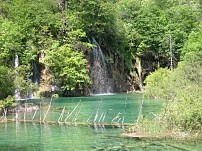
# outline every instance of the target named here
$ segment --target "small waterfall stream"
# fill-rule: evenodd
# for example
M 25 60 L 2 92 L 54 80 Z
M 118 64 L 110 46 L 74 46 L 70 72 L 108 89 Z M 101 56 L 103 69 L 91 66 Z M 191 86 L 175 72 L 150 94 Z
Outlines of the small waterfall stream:
M 38 70 L 36 61 L 32 61 L 31 64 L 31 70 L 32 74 L 31 78 L 32 82 L 36 84 L 37 85 L 39 85 L 40 77 L 40 75 L 39 70 Z
M 19 58 L 17 52 L 15 53 L 14 66 L 15 68 L 19 67 Z
M 16 73 L 16 78 L 18 75 L 17 70 L 16 70 L 19 66 L 19 58 L 17 52 L 15 52 L 14 61 L 14 67 L 16 71 L 15 75 Z M 20 92 L 18 88 L 15 88 L 14 93 L 15 98 L 16 100 L 20 100 L 21 99 L 20 94 Z
M 39 70 L 38 70 L 36 61 L 33 60 L 31 63 L 31 69 L 32 77 L 31 75 L 30 79 L 35 86 L 39 86 L 40 76 Z M 34 91 L 32 90 L 30 90 L 27 95 L 27 98 L 32 99 L 34 98 Z
M 92 80 L 92 86 L 90 92 L 93 94 L 99 94 L 110 93 L 112 90 L 110 79 L 108 77 L 107 72 L 107 68 L 106 64 L 105 57 L 99 45 L 95 39 L 93 37 L 92 39 L 92 43 L 95 47 L 93 48 L 91 52 L 91 56 L 90 65 L 91 65 L 90 72 L 90 76 Z

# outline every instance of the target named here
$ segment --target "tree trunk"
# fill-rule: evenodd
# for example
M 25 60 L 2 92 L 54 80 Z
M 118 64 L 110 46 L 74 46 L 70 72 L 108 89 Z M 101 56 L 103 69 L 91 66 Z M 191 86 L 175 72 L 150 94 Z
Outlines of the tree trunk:
M 173 51 L 172 38 L 171 34 L 169 34 L 169 44 L 170 58 L 170 70 L 173 71 Z
M 142 75 L 142 71 L 141 58 L 137 57 L 136 60 L 136 65 L 138 73 L 139 85 L 140 90 L 142 91 L 143 90 L 143 86 Z
M 58 2 L 59 8 L 62 12 L 63 11 L 65 10 L 66 0 L 59 0 L 59 4 Z

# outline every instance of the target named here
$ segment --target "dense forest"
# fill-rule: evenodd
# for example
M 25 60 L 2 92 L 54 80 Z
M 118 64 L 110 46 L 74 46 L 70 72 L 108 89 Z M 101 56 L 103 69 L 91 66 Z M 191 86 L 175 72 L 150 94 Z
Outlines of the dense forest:
M 32 96 L 47 96 L 53 93 L 57 93 L 61 96 L 70 96 L 87 95 L 91 93 L 108 92 L 145 91 L 145 96 L 170 99 L 172 103 L 166 106 L 166 112 L 169 116 L 163 117 L 173 126 L 177 125 L 186 129 L 198 129 L 202 126 L 201 104 L 201 86 L 202 77 L 201 73 L 202 57 L 202 1 L 200 0 L 33 0 L 0 0 L 0 107 L 5 107 L 13 104 L 13 99 L 26 98 Z M 96 77 L 94 72 L 99 67 L 98 71 L 102 70 L 101 67 L 107 68 L 103 73 L 108 81 L 98 85 L 106 85 L 111 89 L 104 91 L 98 91 L 92 86 L 96 85 Z M 99 63 L 98 56 L 105 56 L 100 59 L 105 63 Z M 183 114 L 179 114 L 183 110 L 188 111 Z

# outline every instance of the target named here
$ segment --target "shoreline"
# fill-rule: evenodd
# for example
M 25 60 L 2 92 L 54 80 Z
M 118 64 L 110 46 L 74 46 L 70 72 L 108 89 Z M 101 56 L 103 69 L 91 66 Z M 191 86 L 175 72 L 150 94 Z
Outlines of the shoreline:
M 125 132 L 127 133 L 122 133 L 121 135 L 122 137 L 138 139 L 171 139 L 179 141 L 201 141 L 202 143 L 202 132 L 196 133 L 180 132 L 161 133 L 156 134 L 148 133 L 143 133 L 137 132 L 133 133 L 129 133 Z

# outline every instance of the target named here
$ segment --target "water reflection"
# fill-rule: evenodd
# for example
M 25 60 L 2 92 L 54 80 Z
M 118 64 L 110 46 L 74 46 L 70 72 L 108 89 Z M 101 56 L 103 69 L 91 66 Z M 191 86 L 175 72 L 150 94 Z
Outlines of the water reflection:
M 122 131 L 121 129 L 114 128 L 104 128 L 97 125 L 94 127 L 80 127 L 56 125 L 45 124 L 19 123 L 5 123 L 0 125 L 0 142 L 1 150 L 7 151 L 8 150 L 13 150 L 17 151 L 30 150 L 36 151 L 41 150 L 41 151 L 46 150 L 73 150 L 77 151 L 84 150 L 82 151 L 101 150 L 136 150 L 189 150 L 200 150 L 202 144 L 187 143 L 179 142 L 171 142 L 167 140 L 160 140 L 138 139 L 124 138 L 120 135 Z M 15 135 L 12 133 L 16 131 Z
M 122 94 L 118 95 L 102 96 L 97 96 L 74 98 L 61 98 L 53 100 L 51 108 L 47 116 L 47 120 L 57 121 L 61 114 L 63 108 L 66 106 L 62 120 L 64 120 L 68 113 L 72 111 L 81 99 L 80 107 L 79 105 L 77 112 L 72 113 L 72 117 L 67 120 L 73 121 L 75 116 L 78 112 L 80 110 L 77 122 L 94 122 L 94 126 L 71 126 L 55 124 L 43 124 L 19 122 L 1 123 L 0 126 L 0 150 L 6 151 L 9 150 L 21 151 L 26 150 L 30 151 L 69 150 L 73 151 L 110 150 L 150 150 L 200 150 L 202 147 L 202 143 L 195 143 L 172 142 L 164 140 L 152 140 L 146 139 L 140 140 L 120 137 L 123 129 L 124 128 L 116 128 L 104 126 L 103 123 L 110 123 L 114 122 L 123 123 L 133 123 L 137 118 L 140 108 L 142 95 L 129 95 Z M 146 116 L 148 116 L 150 112 L 156 112 L 160 111 L 160 101 L 144 100 L 144 104 L 142 107 L 142 113 Z M 44 110 L 38 110 L 34 119 L 42 119 L 48 108 L 44 108 Z M 26 119 L 31 119 L 35 113 L 34 111 L 26 114 Z M 23 112 L 19 117 L 24 118 Z M 44 104 L 49 104 L 48 99 Z

